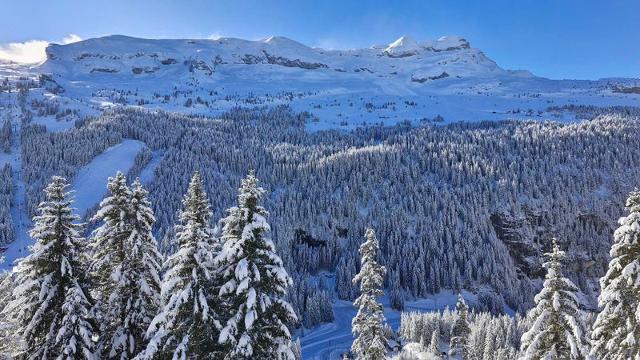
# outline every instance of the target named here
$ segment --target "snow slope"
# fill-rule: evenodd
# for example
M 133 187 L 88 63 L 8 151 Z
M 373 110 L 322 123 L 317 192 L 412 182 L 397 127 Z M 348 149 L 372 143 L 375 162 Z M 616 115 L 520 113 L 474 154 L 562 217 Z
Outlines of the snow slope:
M 134 159 L 138 152 L 144 148 L 144 143 L 134 140 L 126 139 L 121 143 L 109 148 L 95 158 L 88 164 L 80 169 L 72 184 L 75 199 L 74 206 L 78 214 L 83 215 L 87 210 L 100 202 L 107 193 L 107 182 L 108 178 L 114 176 L 118 170 L 126 173 L 133 165 Z
M 12 144 L 11 153 L 9 159 L 12 169 L 12 178 L 15 185 L 11 210 L 11 214 L 16 234 L 16 240 L 7 246 L 7 251 L 3 254 L 5 257 L 5 262 L 0 264 L 0 269 L 11 269 L 15 260 L 24 257 L 27 253 L 27 247 L 31 244 L 31 240 L 28 235 L 28 231 L 31 227 L 31 220 L 27 213 L 25 201 L 25 185 L 22 176 L 22 153 L 19 146 L 20 142 L 21 126 L 20 120 L 15 116 L 12 120 L 15 130 L 12 134 Z
M 107 192 L 107 179 L 112 176 L 118 171 L 126 172 L 132 167 L 135 156 L 146 145 L 139 141 L 126 139 L 121 143 L 109 148 L 95 158 L 88 164 L 80 169 L 72 184 L 73 195 L 75 200 L 74 205 L 77 214 L 83 216 L 87 210 L 99 203 Z M 28 216 L 24 202 L 25 194 L 24 184 L 20 178 L 20 151 L 15 151 L 11 154 L 16 154 L 14 160 L 14 178 L 16 182 L 15 204 L 12 208 L 12 216 L 16 228 L 17 240 L 8 245 L 8 250 L 4 254 L 6 258 L 6 262 L 0 265 L 0 269 L 8 269 L 12 268 L 14 261 L 25 256 L 32 241 L 28 234 L 32 224 Z M 13 136 L 20 136 L 17 132 Z

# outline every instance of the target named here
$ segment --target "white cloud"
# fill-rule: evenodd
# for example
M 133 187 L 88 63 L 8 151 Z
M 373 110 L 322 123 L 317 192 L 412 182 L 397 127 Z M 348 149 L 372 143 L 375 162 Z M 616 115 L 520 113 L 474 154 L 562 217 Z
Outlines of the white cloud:
M 313 47 L 318 48 L 320 48 L 326 50 L 336 50 L 348 48 L 336 40 L 331 38 L 321 38 L 323 39 L 319 39 Z
M 4 60 L 22 63 L 37 63 L 42 61 L 46 58 L 45 53 L 45 49 L 48 45 L 48 41 L 38 40 L 31 40 L 21 43 L 12 43 L 0 44 L 0 60 Z
M 13 62 L 29 64 L 42 62 L 46 59 L 45 50 L 49 43 L 48 41 L 42 40 L 29 40 L 24 42 L 6 43 L 0 43 L 0 60 L 11 61 Z M 70 34 L 62 39 L 61 44 L 67 44 L 83 40 L 78 35 Z
M 216 32 L 207 37 L 208 39 L 213 40 L 217 40 L 223 37 L 222 33 Z
M 75 34 L 69 34 L 69 35 L 63 38 L 62 40 L 62 44 L 68 44 L 78 42 L 82 40 L 83 39 L 79 36 Z

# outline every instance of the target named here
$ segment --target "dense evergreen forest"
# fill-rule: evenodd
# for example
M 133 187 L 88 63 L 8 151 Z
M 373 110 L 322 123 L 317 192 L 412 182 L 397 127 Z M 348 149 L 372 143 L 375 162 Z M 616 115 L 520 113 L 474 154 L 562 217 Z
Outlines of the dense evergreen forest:
M 273 238 L 287 268 L 296 280 L 291 301 L 301 315 L 311 295 L 327 298 L 313 277 L 320 272 L 334 273 L 336 295 L 343 299 L 354 299 L 357 290 L 351 279 L 357 271 L 357 243 L 366 226 L 374 226 L 379 234 L 383 262 L 388 270 L 384 287 L 394 290 L 394 297 L 421 297 L 445 289 L 471 289 L 480 293 L 482 309 L 501 312 L 507 305 L 521 312 L 531 307 L 543 273 L 541 256 L 553 235 L 568 252 L 572 268 L 566 270 L 595 308 L 596 280 L 605 270 L 611 231 L 622 210 L 619 205 L 632 187 L 639 167 L 635 154 L 640 147 L 639 122 L 635 117 L 613 107 L 610 114 L 575 123 L 535 122 L 510 122 L 459 124 L 413 128 L 407 125 L 365 128 L 351 132 L 329 131 L 310 134 L 304 128 L 306 114 L 296 114 L 286 107 L 260 110 L 235 109 L 216 120 L 143 110 L 117 110 L 79 123 L 71 132 L 51 133 L 36 124 L 24 127 L 22 141 L 24 176 L 28 186 L 28 207 L 32 213 L 43 198 L 42 189 L 52 174 L 71 177 L 95 155 L 125 138 L 141 140 L 149 147 L 136 158 L 139 169 L 150 160 L 149 151 L 161 150 L 163 156 L 148 187 L 156 220 L 154 231 L 163 252 L 167 252 L 182 193 L 194 171 L 201 171 L 204 186 L 211 199 L 214 219 L 222 218 L 222 209 L 232 204 L 235 186 L 249 169 L 254 169 L 270 195 L 264 200 L 272 215 Z

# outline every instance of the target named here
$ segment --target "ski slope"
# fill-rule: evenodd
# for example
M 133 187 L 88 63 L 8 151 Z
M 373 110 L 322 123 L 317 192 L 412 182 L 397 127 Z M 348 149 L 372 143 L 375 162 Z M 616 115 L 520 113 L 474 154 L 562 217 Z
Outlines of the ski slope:
M 87 210 L 99 203 L 107 193 L 107 181 L 109 177 L 113 177 L 118 171 L 125 173 L 133 166 L 135 156 L 145 147 L 144 143 L 136 140 L 125 139 L 120 144 L 110 147 L 101 154 L 97 156 L 88 164 L 79 171 L 72 183 L 75 198 L 74 207 L 79 215 L 83 216 Z
M 107 179 L 112 176 L 118 171 L 126 172 L 132 167 L 136 154 L 146 145 L 139 141 L 126 139 L 121 143 L 109 148 L 95 158 L 88 164 L 80 169 L 72 184 L 73 196 L 75 200 L 74 205 L 77 214 L 82 217 L 86 211 L 99 203 L 107 192 Z M 0 265 L 1 269 L 12 269 L 14 261 L 28 255 L 28 248 L 33 242 L 28 233 L 32 226 L 31 220 L 28 216 L 24 200 L 25 196 L 24 184 L 21 180 L 20 174 L 21 164 L 21 153 L 17 147 L 13 153 L 12 167 L 14 171 L 13 175 L 16 182 L 15 205 L 11 208 L 17 238 L 14 242 L 8 245 L 5 254 L 5 262 Z M 14 136 L 18 137 L 20 133 L 16 132 Z

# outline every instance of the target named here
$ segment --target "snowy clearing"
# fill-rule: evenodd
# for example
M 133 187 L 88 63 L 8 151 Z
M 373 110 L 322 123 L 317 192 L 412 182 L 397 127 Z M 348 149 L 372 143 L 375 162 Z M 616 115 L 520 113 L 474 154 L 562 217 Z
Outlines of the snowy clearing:
M 81 217 L 89 208 L 99 203 L 107 191 L 106 185 L 108 178 L 114 176 L 118 170 L 125 173 L 132 167 L 136 154 L 146 146 L 140 141 L 125 139 L 123 142 L 108 149 L 96 157 L 88 164 L 80 169 L 76 177 L 73 181 L 72 186 L 75 192 L 74 196 L 75 200 L 74 206 Z
M 330 360 L 339 359 L 341 354 L 349 349 L 353 340 L 351 329 L 351 322 L 356 313 L 356 309 L 350 301 L 339 300 L 334 303 L 333 309 L 335 318 L 333 323 L 322 324 L 310 329 L 304 329 L 300 335 L 303 359 L 322 360 Z M 404 312 L 418 311 L 423 312 L 442 311 L 447 308 L 454 309 L 457 299 L 457 294 L 450 291 L 443 291 L 430 297 L 413 301 L 406 301 Z M 389 325 L 395 330 L 399 329 L 401 312 L 390 308 L 388 299 L 386 298 L 382 300 L 385 307 L 385 317 Z M 476 301 L 475 295 L 463 290 L 463 296 L 468 302 L 472 303 Z

